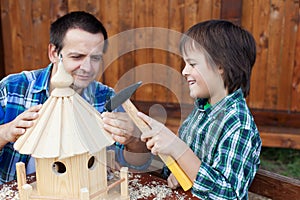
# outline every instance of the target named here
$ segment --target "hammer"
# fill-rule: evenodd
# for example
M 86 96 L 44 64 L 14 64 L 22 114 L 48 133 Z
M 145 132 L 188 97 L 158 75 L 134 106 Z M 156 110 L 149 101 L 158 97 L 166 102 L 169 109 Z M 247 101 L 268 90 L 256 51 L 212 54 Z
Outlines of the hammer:
M 142 83 L 141 81 L 140 81 L 125 88 L 118 93 L 114 96 L 105 104 L 105 108 L 110 112 L 119 106 L 122 105 L 122 106 L 129 116 L 140 130 L 142 132 L 148 131 L 151 129 L 150 128 L 147 123 L 137 116 L 138 111 L 134 104 L 129 100 L 131 96 Z M 162 154 L 157 154 L 170 170 L 176 178 L 179 183 L 183 189 L 185 191 L 189 190 L 192 186 L 193 184 L 189 178 L 176 162 L 171 156 Z

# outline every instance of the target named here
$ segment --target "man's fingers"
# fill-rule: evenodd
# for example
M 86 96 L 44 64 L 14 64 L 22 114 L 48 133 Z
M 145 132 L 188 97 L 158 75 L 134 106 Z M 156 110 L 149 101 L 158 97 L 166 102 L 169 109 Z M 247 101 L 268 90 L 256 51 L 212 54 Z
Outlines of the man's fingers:
M 115 119 L 123 121 L 127 121 L 128 119 L 128 117 L 127 113 L 117 112 L 105 112 L 101 114 L 102 118 L 111 119 Z
M 33 123 L 35 122 L 31 121 L 20 120 L 16 126 L 18 128 L 29 128 L 33 126 L 35 124 Z
M 33 106 L 28 109 L 29 111 L 36 112 L 40 110 L 42 106 L 42 104 L 38 104 L 40 105 Z

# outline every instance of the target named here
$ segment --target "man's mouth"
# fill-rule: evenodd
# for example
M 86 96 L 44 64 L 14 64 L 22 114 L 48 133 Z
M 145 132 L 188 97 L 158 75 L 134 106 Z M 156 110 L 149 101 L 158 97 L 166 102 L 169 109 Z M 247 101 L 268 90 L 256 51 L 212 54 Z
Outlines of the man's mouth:
M 86 75 L 82 75 L 76 74 L 75 76 L 79 79 L 86 80 L 90 78 L 90 76 Z

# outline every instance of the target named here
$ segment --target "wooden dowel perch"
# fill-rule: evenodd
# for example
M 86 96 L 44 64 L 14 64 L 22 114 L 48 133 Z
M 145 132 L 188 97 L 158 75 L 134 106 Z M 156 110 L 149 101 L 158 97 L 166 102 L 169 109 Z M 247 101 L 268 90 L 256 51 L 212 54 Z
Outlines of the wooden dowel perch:
M 120 184 L 124 181 L 125 181 L 125 178 L 123 178 L 111 184 L 105 188 L 91 195 L 90 194 L 90 199 L 92 199 L 103 193 L 108 191 L 114 187 Z

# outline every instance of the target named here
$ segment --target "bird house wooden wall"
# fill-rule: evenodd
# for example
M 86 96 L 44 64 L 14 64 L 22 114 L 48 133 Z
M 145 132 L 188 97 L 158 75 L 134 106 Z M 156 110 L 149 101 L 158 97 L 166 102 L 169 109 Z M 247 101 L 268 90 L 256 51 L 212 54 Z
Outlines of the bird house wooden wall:
M 87 188 L 91 194 L 96 192 L 107 187 L 106 155 L 106 151 L 105 149 L 93 155 L 88 154 L 90 153 L 86 153 L 63 159 L 47 158 L 36 158 L 36 177 L 37 179 L 36 184 L 38 193 L 47 196 L 53 196 L 54 193 L 57 196 L 75 198 L 79 197 L 81 188 Z

